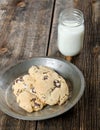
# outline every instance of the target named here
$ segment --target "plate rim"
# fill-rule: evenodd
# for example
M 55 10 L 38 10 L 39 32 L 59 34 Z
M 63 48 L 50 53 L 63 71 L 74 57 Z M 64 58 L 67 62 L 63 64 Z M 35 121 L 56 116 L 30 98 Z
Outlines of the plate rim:
M 35 117 L 31 117 L 25 116 L 18 114 L 18 116 L 14 116 L 17 115 L 13 113 L 15 112 L 10 113 L 10 112 L 4 109 L 3 110 L 1 104 L 0 106 L 0 110 L 6 114 L 17 119 L 26 120 L 34 121 L 32 120 L 36 121 L 37 120 L 42 120 L 49 119 L 55 117 L 56 117 L 63 114 L 64 113 L 68 111 L 76 105 L 82 96 L 84 92 L 86 84 L 85 81 L 84 77 L 82 73 L 77 66 L 73 64 L 68 61 L 67 61 L 64 59 L 60 58 L 56 57 L 58 58 L 46 56 L 38 56 L 40 57 L 35 57 L 28 59 L 26 59 L 22 61 L 20 61 L 14 64 L 8 68 L 4 71 L 3 70 L 3 74 L 7 72 L 6 71 L 10 69 L 15 66 L 16 66 L 21 63 L 24 62 L 26 62 L 31 60 L 35 60 L 38 59 L 36 60 L 43 59 L 51 59 L 61 61 L 69 65 L 71 65 L 71 67 L 75 69 L 78 73 L 80 75 L 81 83 L 82 86 L 80 88 L 80 92 L 78 96 L 74 101 L 75 102 L 71 102 L 71 104 L 68 108 L 68 109 L 63 110 L 65 111 L 59 112 L 55 115 L 54 113 L 52 116 L 52 114 L 48 116 L 42 117 L 41 116 Z

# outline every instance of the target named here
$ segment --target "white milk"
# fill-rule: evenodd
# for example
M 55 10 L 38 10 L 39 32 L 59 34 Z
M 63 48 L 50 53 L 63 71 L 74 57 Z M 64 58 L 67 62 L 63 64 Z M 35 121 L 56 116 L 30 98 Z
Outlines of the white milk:
M 75 21 L 63 21 L 63 23 L 59 23 L 58 28 L 58 48 L 61 53 L 66 56 L 73 56 L 78 54 L 81 50 L 83 46 L 84 30 L 84 26 L 83 22 L 81 25 L 78 20 L 78 23 L 76 19 Z

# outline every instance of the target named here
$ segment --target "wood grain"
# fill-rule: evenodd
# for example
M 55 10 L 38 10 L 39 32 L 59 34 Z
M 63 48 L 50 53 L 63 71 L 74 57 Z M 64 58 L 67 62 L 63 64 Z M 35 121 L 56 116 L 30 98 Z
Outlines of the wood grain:
M 26 0 L 25 3 L 25 7 L 22 7 L 18 6 L 18 3 L 20 2 L 13 2 L 13 4 L 8 7 L 6 7 L 6 14 L 4 22 L 2 21 L 3 23 L 1 31 L 0 43 L 1 47 L 5 47 L 5 45 L 8 49 L 8 53 L 7 53 L 0 58 L 0 68 L 8 66 L 17 61 L 33 57 L 34 56 L 42 56 L 46 55 L 47 48 L 48 44 L 48 40 L 50 27 L 51 21 L 52 11 L 53 5 L 53 1 L 40 1 L 30 0 L 30 2 Z
M 65 58 L 64 56 L 59 53 L 57 46 L 57 30 L 59 14 L 63 10 L 65 6 L 63 5 L 62 0 L 5 0 L 0 0 L 0 49 L 7 48 L 7 52 L 1 55 L 0 56 L 0 71 L 13 64 L 22 60 L 33 57 L 38 56 L 49 56 Z M 100 16 L 98 5 L 100 4 L 99 0 L 74 0 L 74 4 L 75 8 L 81 9 L 83 11 L 85 20 L 85 30 L 84 45 L 82 50 L 80 54 L 72 58 L 72 63 L 75 64 L 83 73 L 85 78 L 86 84 L 85 92 L 80 101 L 70 110 L 62 115 L 51 119 L 40 121 L 26 121 L 15 119 L 7 115 L 0 111 L 0 130 L 99 130 L 100 128 L 100 25 L 99 27 L 100 22 L 99 20 Z
M 99 10 L 96 12 L 93 9 L 93 2 L 88 0 L 89 1 L 85 0 L 84 1 L 80 0 L 81 1 L 76 1 L 75 7 L 82 10 L 84 14 L 85 22 L 85 31 L 84 46 L 82 51 L 80 54 L 73 58 L 72 62 L 83 72 L 86 82 L 86 87 L 85 92 L 83 96 L 79 102 L 72 110 L 70 114 L 71 118 L 69 118 L 68 113 L 65 114 L 66 116 L 61 123 L 62 126 L 66 126 L 62 129 L 75 130 L 99 130 L 100 126 L 99 125 L 98 119 L 100 118 L 100 106 L 97 105 L 99 101 L 98 101 L 100 98 L 100 92 L 98 95 L 98 91 L 100 91 L 100 72 L 98 72 L 98 68 L 100 65 L 99 63 L 98 65 L 100 58 L 100 38 L 100 28 L 99 28 L 97 20 L 92 20 L 95 19 L 94 15 L 94 11 L 95 13 L 99 14 L 98 13 Z M 57 46 L 57 30 L 59 14 L 62 9 L 61 7 L 62 2 L 61 0 L 57 0 L 56 3 L 54 13 L 54 17 L 52 27 L 52 29 L 50 41 L 48 55 L 52 55 L 57 57 L 59 53 Z M 59 125 L 56 121 L 55 123 L 56 125 L 54 129 L 56 129 L 56 126 Z M 54 122 L 54 120 L 51 120 L 51 122 Z M 96 17 L 97 15 L 95 14 L 95 15 Z M 99 15 L 98 18 L 100 17 Z
M 49 35 L 51 22 L 53 3 L 55 1 L 51 0 L 49 1 L 43 0 L 44 1 L 36 0 L 29 0 L 31 1 L 26 0 L 22 1 L 26 4 L 23 6 L 20 4 L 18 3 L 21 2 L 21 1 L 17 0 L 11 0 L 7 1 L 5 0 L 5 3 L 3 0 L 1 1 L 0 2 L 0 9 L 1 13 L 0 13 L 2 17 L 0 17 L 1 18 L 2 18 L 0 22 L 0 47 L 3 48 L 7 48 L 8 50 L 5 54 L 1 55 L 0 56 L 0 70 L 4 69 L 7 67 L 12 65 L 12 64 L 24 59 L 30 58 L 36 56 L 45 56 L 47 52 L 47 50 Z M 33 122 L 27 121 L 18 120 L 13 118 L 6 115 L 0 111 L 0 130 L 36 130 L 36 124 L 37 124 L 34 120 Z

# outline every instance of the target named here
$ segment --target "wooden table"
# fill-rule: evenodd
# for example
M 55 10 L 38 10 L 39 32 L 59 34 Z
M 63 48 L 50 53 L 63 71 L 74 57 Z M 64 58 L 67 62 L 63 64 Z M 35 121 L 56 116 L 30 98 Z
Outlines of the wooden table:
M 13 63 L 17 63 L 19 61 L 37 56 L 47 56 L 60 57 L 64 58 L 59 52 L 57 46 L 57 31 L 58 19 L 60 11 L 65 7 L 62 3 L 62 0 L 4 0 L 0 0 L 0 70 L 4 69 L 9 66 Z M 80 54 L 74 57 L 72 61 L 82 72 L 85 78 L 86 82 L 86 86 L 84 94 L 79 102 L 70 110 L 62 115 L 51 119 L 40 121 L 26 121 L 15 119 L 7 115 L 0 111 L 0 130 L 100 130 L 100 72 L 100 25 L 99 27 L 100 20 L 99 13 L 100 1 L 94 0 L 74 0 L 74 6 L 79 9 L 83 11 L 85 19 L 85 31 L 84 46 Z

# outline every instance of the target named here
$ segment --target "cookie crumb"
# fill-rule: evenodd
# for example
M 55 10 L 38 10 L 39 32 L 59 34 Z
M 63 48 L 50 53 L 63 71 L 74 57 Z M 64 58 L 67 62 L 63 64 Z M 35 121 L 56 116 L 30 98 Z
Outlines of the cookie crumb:
M 23 8 L 27 5 L 26 4 L 24 1 L 20 1 L 22 2 L 17 3 L 17 7 L 19 7 Z
M 5 54 L 8 50 L 8 48 L 0 48 L 0 55 Z

